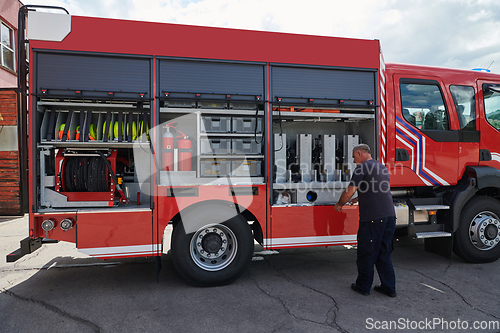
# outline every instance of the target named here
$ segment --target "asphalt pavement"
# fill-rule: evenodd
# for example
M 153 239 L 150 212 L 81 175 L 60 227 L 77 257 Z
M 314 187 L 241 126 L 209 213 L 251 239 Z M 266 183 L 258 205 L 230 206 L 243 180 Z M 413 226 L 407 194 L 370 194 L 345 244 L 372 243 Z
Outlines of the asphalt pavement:
M 80 254 L 71 243 L 45 244 L 36 252 L 26 256 L 15 263 L 5 263 L 5 255 L 15 250 L 28 231 L 27 218 L 0 218 L 0 332 L 280 332 L 363 332 L 367 331 L 436 332 L 500 332 L 500 261 L 487 264 L 469 264 L 456 257 L 449 260 L 424 251 L 423 243 L 407 239 L 397 241 L 393 257 L 397 280 L 397 298 L 391 298 L 372 290 L 369 296 L 360 295 L 349 289 L 356 276 L 356 247 L 329 247 L 266 251 L 257 246 L 253 260 L 245 274 L 230 286 L 202 288 L 190 286 L 175 272 L 169 252 L 163 255 L 159 284 L 157 280 L 155 260 L 147 258 L 100 260 Z

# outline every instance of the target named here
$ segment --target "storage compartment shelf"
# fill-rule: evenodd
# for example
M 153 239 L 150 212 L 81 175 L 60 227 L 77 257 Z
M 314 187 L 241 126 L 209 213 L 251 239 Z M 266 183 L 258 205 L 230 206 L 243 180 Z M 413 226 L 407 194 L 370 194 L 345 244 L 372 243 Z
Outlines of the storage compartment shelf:
M 286 118 L 292 117 L 293 118 L 335 118 L 339 119 L 344 118 L 356 120 L 372 120 L 375 118 L 374 114 L 349 113 L 345 113 L 313 112 L 304 112 L 296 111 L 298 112 L 283 111 L 279 112 L 277 111 L 273 111 L 273 116 L 278 117 L 281 112 L 281 117 Z
M 274 208 L 295 207 L 300 207 L 319 206 L 334 206 L 335 204 L 335 202 L 331 203 L 311 203 L 307 202 L 309 203 L 305 203 L 283 204 L 274 204 L 273 207 Z
M 213 177 L 205 177 L 199 178 L 192 176 L 187 175 L 186 177 L 179 176 L 179 172 L 174 172 L 170 176 L 168 171 L 160 171 L 160 186 L 187 186 L 220 185 L 264 185 L 264 177 L 251 177 L 251 181 L 248 181 L 248 178 L 240 177 L 227 176 Z
M 204 114 L 209 114 L 232 115 L 238 115 L 255 116 L 256 112 L 255 110 L 250 110 L 228 109 L 213 109 L 191 108 L 182 108 L 164 107 L 159 109 L 161 113 L 173 113 L 173 114 L 177 113 L 181 114 L 190 113 L 196 113 L 196 112 Z M 264 111 L 259 110 L 257 114 L 259 116 L 264 115 Z
M 200 177 L 205 178 L 234 177 L 263 177 L 263 164 L 261 159 L 252 159 L 243 157 L 241 158 L 229 159 L 224 157 L 220 159 L 206 159 L 200 160 Z
M 256 135 L 252 133 L 251 134 L 231 133 L 203 133 L 203 136 L 212 137 L 231 137 L 250 138 L 254 139 L 252 138 Z M 256 136 L 258 137 L 262 137 L 262 133 L 257 133 Z
M 123 211 L 134 212 L 138 212 L 151 211 L 150 204 L 149 201 L 145 203 L 141 203 L 141 205 L 137 205 L 136 203 L 122 204 L 115 206 L 107 208 L 42 208 L 37 211 L 40 213 L 54 213 L 59 211 L 64 212 L 72 211 L 79 212 L 88 212 L 97 213 L 101 212 L 105 213 L 112 212 L 119 212 Z
M 334 182 L 310 182 L 288 183 L 273 183 L 273 190 L 296 189 L 344 189 L 348 187 L 349 183 L 348 181 L 336 181 Z
M 253 159 L 259 159 L 264 158 L 264 155 L 251 155 L 249 154 L 245 155 L 242 154 L 238 155 L 200 155 L 200 159 L 241 159 L 245 159 L 245 158 L 250 160 Z
M 140 142 L 142 141 L 136 142 L 120 142 L 110 141 L 106 142 L 92 141 L 88 142 L 70 141 L 64 141 L 66 142 L 58 141 L 45 141 L 39 145 L 38 143 L 38 148 L 45 147 L 70 148 L 87 148 L 91 149 L 96 148 L 133 148 L 135 145 L 143 143 L 149 143 L 148 141 Z
M 40 142 L 61 142 L 66 143 L 71 141 L 85 143 L 89 142 L 94 143 L 102 142 L 105 143 L 143 141 L 141 135 L 145 133 L 147 141 L 149 141 L 149 110 L 136 108 L 127 110 L 118 110 L 106 109 L 92 110 L 87 108 L 77 109 L 65 108 L 58 108 L 48 109 L 44 111 L 40 127 Z
M 89 103 L 83 102 L 79 103 L 75 102 L 67 102 L 45 101 L 39 101 L 37 106 L 52 107 L 63 107 L 66 109 L 74 108 L 72 109 L 90 109 L 88 108 L 97 109 L 110 109 L 114 108 L 119 109 L 138 109 L 136 103 Z M 149 105 L 144 105 L 143 108 L 149 110 Z

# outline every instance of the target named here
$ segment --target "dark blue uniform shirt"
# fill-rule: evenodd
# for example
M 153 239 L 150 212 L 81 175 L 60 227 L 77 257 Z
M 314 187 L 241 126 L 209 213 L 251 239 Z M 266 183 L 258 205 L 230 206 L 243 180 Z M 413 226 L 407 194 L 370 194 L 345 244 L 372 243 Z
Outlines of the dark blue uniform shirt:
M 356 167 L 349 185 L 358 187 L 359 213 L 360 221 L 365 221 L 379 219 L 391 216 L 395 216 L 395 211 L 392 196 L 390 192 L 390 182 L 388 170 L 384 165 L 373 159 L 364 162 Z

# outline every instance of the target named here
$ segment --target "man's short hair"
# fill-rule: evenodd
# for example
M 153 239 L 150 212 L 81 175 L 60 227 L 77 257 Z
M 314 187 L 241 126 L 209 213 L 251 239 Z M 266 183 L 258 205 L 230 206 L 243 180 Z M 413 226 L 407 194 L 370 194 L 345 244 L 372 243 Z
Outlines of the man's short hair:
M 353 151 L 357 151 L 359 150 L 365 153 L 371 154 L 371 152 L 370 147 L 366 144 L 359 144 L 355 146 L 354 145 Z

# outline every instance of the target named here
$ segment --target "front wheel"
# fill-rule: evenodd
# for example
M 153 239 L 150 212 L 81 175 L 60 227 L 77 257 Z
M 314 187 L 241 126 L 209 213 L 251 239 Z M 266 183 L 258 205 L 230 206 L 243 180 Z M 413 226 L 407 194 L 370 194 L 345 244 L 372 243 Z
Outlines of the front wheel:
M 251 229 L 246 220 L 238 214 L 229 218 L 219 211 L 210 209 L 210 211 L 196 212 L 189 214 L 184 221 L 175 226 L 172 236 L 171 246 L 173 263 L 180 275 L 192 284 L 199 286 L 212 286 L 225 285 L 231 283 L 244 273 L 251 261 L 254 246 Z M 197 225 L 203 225 L 190 233 L 186 224 L 196 220 L 204 222 Z
M 455 234 L 454 251 L 457 255 L 470 262 L 479 263 L 491 262 L 500 258 L 500 201 L 490 197 L 484 196 L 479 196 L 474 198 L 466 204 L 462 211 L 459 227 Z

